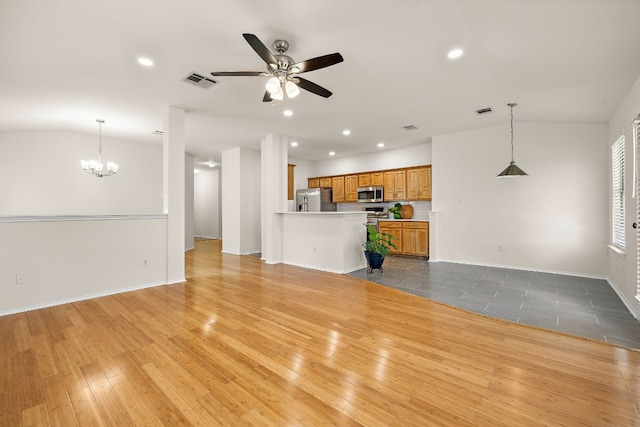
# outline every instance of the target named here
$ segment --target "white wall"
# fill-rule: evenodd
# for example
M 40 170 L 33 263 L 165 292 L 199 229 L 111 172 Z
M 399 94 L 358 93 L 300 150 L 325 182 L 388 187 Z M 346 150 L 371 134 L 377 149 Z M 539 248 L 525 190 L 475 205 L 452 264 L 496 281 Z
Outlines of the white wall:
M 190 155 L 185 153 L 185 251 L 193 249 L 194 247 L 195 220 L 194 205 L 194 158 Z
M 158 214 L 156 218 L 128 218 L 105 220 L 63 220 L 51 219 L 42 221 L 0 222 L 0 315 L 6 314 L 93 297 L 167 283 L 167 222 L 165 214 Z M 16 284 L 16 274 L 23 275 L 25 284 Z
M 530 177 L 497 180 L 497 176 L 510 162 L 509 124 L 484 128 L 433 138 L 433 210 L 439 212 L 438 227 L 439 259 L 446 261 L 502 266 L 601 277 L 606 276 L 607 184 L 606 150 L 603 144 L 607 131 L 606 125 L 585 124 L 518 123 L 514 122 L 515 161 Z M 505 251 L 497 250 L 500 244 Z
M 222 151 L 222 252 L 234 254 L 249 254 L 261 251 L 261 210 L 260 206 L 261 196 L 261 167 L 260 152 L 243 148 L 235 148 Z
M 611 202 L 612 198 L 611 189 L 611 146 L 620 136 L 624 131 L 625 137 L 625 154 L 626 159 L 625 168 L 625 179 L 626 221 L 625 234 L 626 248 L 625 253 L 621 254 L 611 249 L 607 250 L 608 272 L 609 281 L 622 297 L 637 317 L 640 313 L 640 301 L 636 298 L 637 292 L 636 266 L 638 229 L 633 229 L 632 224 L 637 221 L 637 200 L 633 194 L 634 169 L 633 152 L 633 128 L 632 121 L 640 112 L 640 77 L 639 77 L 613 116 L 609 123 L 608 137 L 606 139 L 606 157 L 608 165 L 607 171 L 608 199 L 608 226 L 607 243 L 611 243 Z
M 399 168 L 414 166 L 432 164 L 431 145 L 431 141 L 423 144 L 392 150 L 381 150 L 377 152 L 361 155 L 327 160 L 315 162 L 309 176 L 326 176 Z
M 221 238 L 221 223 L 220 200 L 220 169 L 207 171 L 200 172 L 194 176 L 194 200 L 195 206 L 194 210 L 195 230 L 195 235 L 200 237 L 213 238 L 217 239 Z
M 59 132 L 0 133 L 0 215 L 97 214 L 162 213 L 162 147 L 128 142 L 106 138 L 103 126 L 103 160 L 118 163 L 120 168 L 115 176 L 99 178 L 86 174 L 80 167 L 80 159 L 97 159 L 98 136 Z

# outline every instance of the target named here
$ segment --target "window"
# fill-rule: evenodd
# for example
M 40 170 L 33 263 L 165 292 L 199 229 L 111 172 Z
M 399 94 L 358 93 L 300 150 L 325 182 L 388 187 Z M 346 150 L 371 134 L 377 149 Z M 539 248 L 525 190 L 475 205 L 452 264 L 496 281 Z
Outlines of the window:
M 612 190 L 613 194 L 612 203 L 612 245 L 620 249 L 625 249 L 625 205 L 624 182 L 625 146 L 625 138 L 623 134 L 612 146 Z

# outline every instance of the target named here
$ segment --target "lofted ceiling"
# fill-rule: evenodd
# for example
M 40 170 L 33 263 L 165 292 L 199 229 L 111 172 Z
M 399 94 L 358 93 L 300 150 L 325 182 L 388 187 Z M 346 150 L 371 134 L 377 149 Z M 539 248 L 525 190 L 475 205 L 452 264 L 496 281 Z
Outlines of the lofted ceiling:
M 65 0 L 7 0 L 0 2 L 0 132 L 29 131 L 67 131 L 96 134 L 96 118 L 104 118 L 103 136 L 160 145 L 163 138 L 152 133 L 162 129 L 167 105 L 186 109 L 187 151 L 199 161 L 219 161 L 221 150 L 239 146 L 257 149 L 268 133 L 287 135 L 300 144 L 289 151 L 291 156 L 311 160 L 328 159 L 330 150 L 338 157 L 419 144 L 437 135 L 509 121 L 509 102 L 518 102 L 514 121 L 585 122 L 606 123 L 640 74 L 640 0 L 307 0 L 303 1 L 209 0 L 180 2 Z M 302 76 L 334 92 L 326 99 L 305 91 L 294 99 L 271 103 L 262 103 L 267 77 L 211 77 L 211 71 L 265 71 L 265 64 L 242 37 L 242 33 L 254 33 L 270 50 L 275 39 L 286 39 L 290 45 L 287 54 L 298 61 L 340 51 L 345 62 L 307 73 Z M 193 72 L 212 78 L 217 83 L 206 90 L 182 81 Z M 446 53 L 456 47 L 464 50 L 463 56 L 451 61 Z M 141 56 L 154 60 L 153 67 L 144 67 L 136 61 Z M 494 112 L 478 116 L 474 110 L 490 106 Z M 284 108 L 294 111 L 290 118 L 282 114 Z M 405 131 L 406 125 L 416 126 L 417 130 Z M 344 137 L 342 129 L 350 129 L 352 134 Z

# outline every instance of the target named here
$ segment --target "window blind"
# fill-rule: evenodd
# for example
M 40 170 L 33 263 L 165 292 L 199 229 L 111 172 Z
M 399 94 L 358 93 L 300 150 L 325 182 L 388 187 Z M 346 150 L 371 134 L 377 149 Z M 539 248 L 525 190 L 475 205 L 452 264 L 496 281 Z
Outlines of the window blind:
M 612 214 L 612 244 L 621 249 L 625 249 L 625 217 L 624 172 L 625 148 L 625 138 L 623 134 L 612 146 L 612 186 L 613 196 L 612 205 L 613 209 Z

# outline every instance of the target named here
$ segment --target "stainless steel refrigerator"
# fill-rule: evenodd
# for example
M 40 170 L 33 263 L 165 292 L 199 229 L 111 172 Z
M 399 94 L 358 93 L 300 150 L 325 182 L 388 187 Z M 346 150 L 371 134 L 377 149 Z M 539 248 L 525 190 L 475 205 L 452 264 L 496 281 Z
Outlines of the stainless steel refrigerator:
M 332 188 L 312 188 L 310 189 L 300 189 L 296 191 L 296 211 L 301 212 L 324 212 L 337 211 L 337 204 L 332 202 Z

